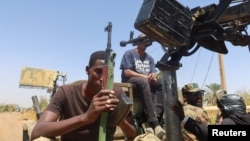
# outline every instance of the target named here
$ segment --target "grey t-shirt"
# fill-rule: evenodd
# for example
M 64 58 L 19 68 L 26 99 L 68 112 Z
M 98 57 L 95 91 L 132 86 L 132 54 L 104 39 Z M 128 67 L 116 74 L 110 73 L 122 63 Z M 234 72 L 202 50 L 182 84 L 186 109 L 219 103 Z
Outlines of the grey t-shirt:
M 128 78 L 124 76 L 124 74 L 123 70 L 126 69 L 130 69 L 138 73 L 147 75 L 154 72 L 157 72 L 156 68 L 155 70 L 155 66 L 154 59 L 148 54 L 146 52 L 144 56 L 139 56 L 134 48 L 125 52 L 121 61 L 120 68 L 122 71 L 122 76 L 121 74 L 122 80 L 122 82 L 126 82 Z

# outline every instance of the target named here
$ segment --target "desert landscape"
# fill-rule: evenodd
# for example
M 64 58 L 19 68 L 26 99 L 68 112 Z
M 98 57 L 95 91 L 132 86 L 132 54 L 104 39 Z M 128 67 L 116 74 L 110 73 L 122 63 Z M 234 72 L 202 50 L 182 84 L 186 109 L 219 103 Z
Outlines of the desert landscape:
M 36 114 L 34 110 L 27 110 L 29 111 L 21 112 L 1 112 L 0 115 L 0 141 L 23 141 L 23 130 L 27 128 L 29 137 L 32 130 L 32 129 L 36 122 Z M 212 106 L 208 107 L 204 107 L 208 112 L 211 121 L 214 121 L 215 119 L 216 113 L 217 115 L 218 110 L 216 106 Z M 115 136 L 119 137 L 114 140 L 115 141 L 123 141 L 125 140 L 121 139 L 122 135 L 123 135 L 120 129 L 118 127 L 118 129 Z M 40 139 L 36 139 L 36 141 L 51 141 L 51 140 L 44 138 L 38 138 Z M 248 108 L 248 112 L 250 112 L 250 108 L 248 105 L 247 110 Z
M 29 138 L 32 130 L 32 129 L 36 122 L 36 115 L 35 111 L 29 111 L 25 112 L 4 112 L 0 113 L 0 141 L 23 141 L 23 130 L 27 129 L 28 131 Z M 118 139 L 122 136 L 122 134 L 120 130 L 117 130 L 116 135 L 120 137 L 113 141 L 123 141 L 122 139 Z M 52 140 L 45 138 L 39 138 L 34 141 L 52 141 Z
M 4 113 L 0 113 L 0 141 L 22 141 L 23 139 L 23 127 L 25 126 L 29 128 L 28 131 L 32 128 L 36 121 L 33 119 L 35 115 L 35 113 L 31 112 L 24 112 L 26 113 L 18 112 L 2 112 Z

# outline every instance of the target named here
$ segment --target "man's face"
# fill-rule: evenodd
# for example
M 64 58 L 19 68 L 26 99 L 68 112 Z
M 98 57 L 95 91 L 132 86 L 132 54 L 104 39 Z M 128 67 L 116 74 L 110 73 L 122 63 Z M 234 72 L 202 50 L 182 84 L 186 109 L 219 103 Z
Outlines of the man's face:
M 185 95 L 185 98 L 188 104 L 190 104 L 194 106 L 203 107 L 203 102 L 202 98 L 204 94 L 204 92 L 202 91 L 198 91 L 200 92 L 189 92 L 189 93 Z
M 146 51 L 147 47 L 151 45 L 153 43 L 148 41 L 148 40 L 146 40 L 144 41 L 136 47 L 139 48 L 137 49 L 144 51 Z M 141 38 L 147 36 L 144 34 L 142 34 L 138 37 Z
M 96 60 L 94 65 L 88 68 L 89 75 L 89 79 L 88 80 L 92 86 L 93 85 L 96 86 L 96 87 L 101 89 L 102 87 L 102 75 L 104 64 L 104 60 L 100 59 L 98 59 Z
M 140 50 L 146 51 L 147 47 L 148 47 L 147 43 L 143 43 L 139 44 L 137 48 Z

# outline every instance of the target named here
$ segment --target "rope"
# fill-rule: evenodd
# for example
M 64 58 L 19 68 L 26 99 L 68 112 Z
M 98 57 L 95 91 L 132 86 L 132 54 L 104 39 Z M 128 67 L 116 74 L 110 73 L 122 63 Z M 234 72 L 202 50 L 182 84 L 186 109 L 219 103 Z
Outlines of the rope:
M 207 78 L 208 74 L 209 71 L 211 66 L 214 54 L 212 51 L 212 54 L 209 65 L 206 75 L 203 82 L 201 86 L 202 89 Z
M 194 69 L 191 79 L 190 83 L 191 81 L 192 83 L 194 76 L 194 75 L 196 71 L 198 63 L 200 56 L 201 49 L 198 54 L 198 55 Z

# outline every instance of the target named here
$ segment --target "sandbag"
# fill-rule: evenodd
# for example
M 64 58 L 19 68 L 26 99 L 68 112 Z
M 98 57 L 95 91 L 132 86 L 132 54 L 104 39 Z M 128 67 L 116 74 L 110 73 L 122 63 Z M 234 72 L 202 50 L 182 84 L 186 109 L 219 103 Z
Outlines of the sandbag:
M 151 133 L 147 133 L 139 135 L 132 141 L 161 141 L 158 137 Z

